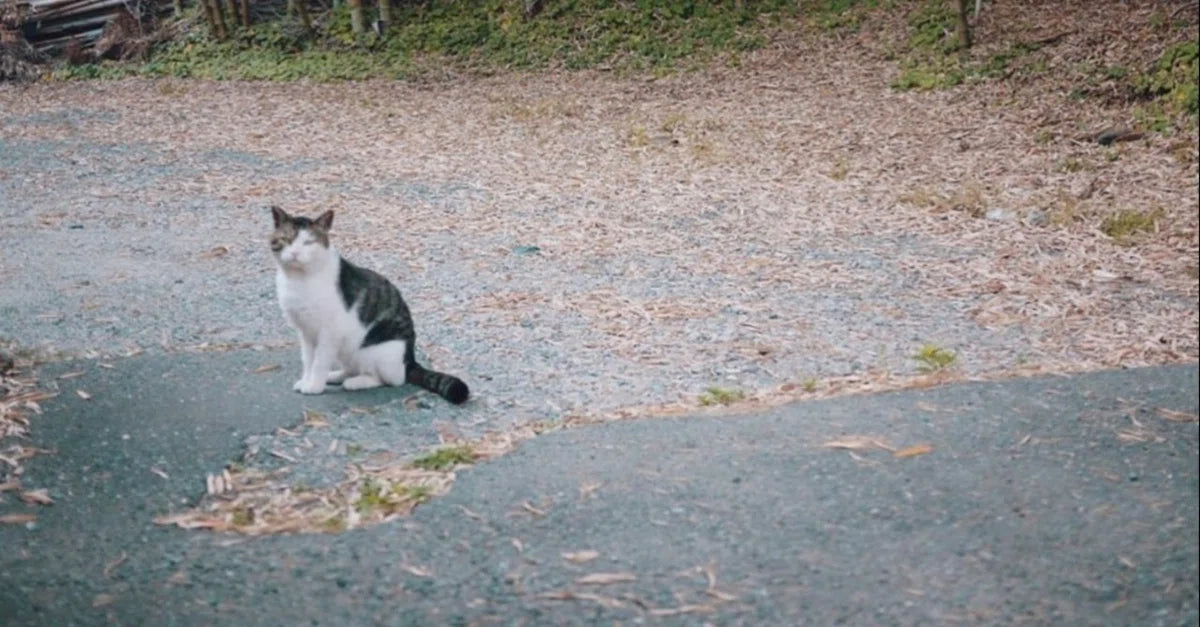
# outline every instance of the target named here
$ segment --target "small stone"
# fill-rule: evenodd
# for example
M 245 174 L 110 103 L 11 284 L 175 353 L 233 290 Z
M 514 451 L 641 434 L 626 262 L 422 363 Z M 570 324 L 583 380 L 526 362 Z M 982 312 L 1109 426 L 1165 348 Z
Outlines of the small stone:
M 985 217 L 987 220 L 996 221 L 1011 221 L 1016 217 L 1013 212 L 1006 210 L 996 208 L 998 209 L 991 209 L 986 212 Z
M 1042 227 L 1049 223 L 1049 216 L 1046 211 L 1039 209 L 1035 209 L 1026 214 L 1025 219 L 1026 225 L 1034 227 Z
M 540 253 L 540 247 L 533 245 L 522 245 L 514 248 L 513 251 L 515 254 L 522 255 L 527 255 L 536 254 Z

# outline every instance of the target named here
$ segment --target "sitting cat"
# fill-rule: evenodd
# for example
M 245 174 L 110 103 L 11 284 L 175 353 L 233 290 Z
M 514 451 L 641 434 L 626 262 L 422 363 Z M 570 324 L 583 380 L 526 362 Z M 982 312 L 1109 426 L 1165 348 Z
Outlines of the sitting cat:
M 384 384 L 395 386 L 410 383 L 436 393 L 455 405 L 465 402 L 470 394 L 467 385 L 459 378 L 424 368 L 415 361 L 414 350 L 415 331 L 409 310 L 398 289 L 383 276 L 371 270 L 354 265 L 342 257 L 329 241 L 333 212 L 328 210 L 315 219 L 290 215 L 278 207 L 271 207 L 275 230 L 269 242 L 277 265 L 276 290 L 285 319 L 299 333 L 303 372 L 293 389 L 305 394 L 321 394 L 327 385 L 341 383 L 345 390 L 369 389 Z

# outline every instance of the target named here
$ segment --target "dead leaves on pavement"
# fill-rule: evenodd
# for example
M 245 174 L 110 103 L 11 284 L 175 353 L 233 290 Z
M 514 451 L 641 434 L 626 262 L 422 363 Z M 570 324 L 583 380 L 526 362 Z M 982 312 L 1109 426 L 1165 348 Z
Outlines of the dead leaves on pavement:
M 853 452 L 864 452 L 872 450 L 882 450 L 892 453 L 893 458 L 900 459 L 922 456 L 933 452 L 934 448 L 930 445 L 925 443 L 916 444 L 898 449 L 880 438 L 872 436 L 860 435 L 845 435 L 821 444 L 823 448 L 842 450 Z

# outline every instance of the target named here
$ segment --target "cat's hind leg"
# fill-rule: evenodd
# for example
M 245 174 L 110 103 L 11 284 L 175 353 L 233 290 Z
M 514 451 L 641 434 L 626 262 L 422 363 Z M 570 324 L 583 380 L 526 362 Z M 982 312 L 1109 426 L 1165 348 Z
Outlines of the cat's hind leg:
M 372 375 L 366 374 L 361 374 L 345 379 L 342 383 L 343 389 L 350 391 L 357 390 L 361 390 L 379 387 L 382 383 L 380 379 Z
M 389 386 L 400 386 L 406 383 L 407 368 L 403 358 L 406 348 L 406 342 L 401 340 L 393 340 L 377 346 L 378 352 L 376 356 L 376 370 L 379 374 L 381 380 Z

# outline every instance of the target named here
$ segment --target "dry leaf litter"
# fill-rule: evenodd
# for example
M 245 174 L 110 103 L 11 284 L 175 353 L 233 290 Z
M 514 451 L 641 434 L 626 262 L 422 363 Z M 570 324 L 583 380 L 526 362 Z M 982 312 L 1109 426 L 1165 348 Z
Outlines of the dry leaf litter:
M 235 346 L 291 345 L 263 291 L 270 280 L 263 207 L 276 202 L 303 214 L 334 207 L 339 247 L 397 280 L 411 302 L 430 360 L 448 371 L 493 377 L 481 390 L 481 413 L 502 406 L 511 419 L 474 444 L 499 454 L 535 431 L 520 421 L 562 417 L 569 424 L 698 411 L 695 395 L 714 383 L 746 390 L 744 401 L 703 411 L 746 411 L 791 400 L 964 380 L 1196 361 L 1198 354 L 1197 129 L 1104 147 L 1087 138 L 1093 131 L 1132 122 L 1132 108 L 1105 98 L 1066 101 L 1074 64 L 1096 60 L 1151 61 L 1155 50 L 1136 28 L 1108 29 L 1112 14 L 1073 1 L 1070 24 L 1043 14 L 1047 76 L 963 86 L 950 92 L 896 92 L 887 87 L 899 70 L 876 54 L 884 44 L 864 30 L 856 47 L 787 37 L 745 58 L 744 66 L 642 81 L 592 73 L 514 74 L 425 85 L 372 81 L 347 86 L 131 80 L 0 88 L 0 127 L 9 146 L 57 145 L 60 160 L 77 150 L 89 163 L 45 168 L 28 197 L 33 214 L 0 214 L 7 232 L 50 238 L 83 213 L 104 224 L 146 223 L 182 234 L 162 248 L 176 274 L 209 276 L 249 315 L 232 330 L 214 315 L 211 333 L 178 329 L 113 333 L 133 305 L 86 286 L 75 288 L 86 305 L 73 350 L 106 342 L 111 355 L 159 345 L 209 350 Z M 399 515 L 416 503 L 388 496 L 385 507 L 356 508 L 366 477 L 438 493 L 448 487 L 454 473 L 350 468 L 343 485 L 299 495 L 263 470 L 223 474 L 200 510 L 166 519 L 179 524 L 251 532 L 350 527 Z M 174 173 L 152 185 L 121 170 L 67 200 L 58 193 L 99 157 L 95 147 L 133 153 L 142 168 Z M 1119 242 L 1099 231 L 1102 218 L 1117 210 L 1158 211 L 1153 230 Z M 49 303 L 16 304 L 40 339 L 57 337 L 64 314 Z M 943 373 L 917 374 L 911 353 L 925 341 L 951 348 L 957 361 Z M 1002 4 L 981 18 L 980 42 L 1006 28 Z M 127 285 L 136 277 L 125 264 L 98 264 L 102 280 Z M 1121 18 L 1137 26 L 1153 4 L 1136 2 Z M 181 293 L 175 307 L 205 315 L 194 294 Z

